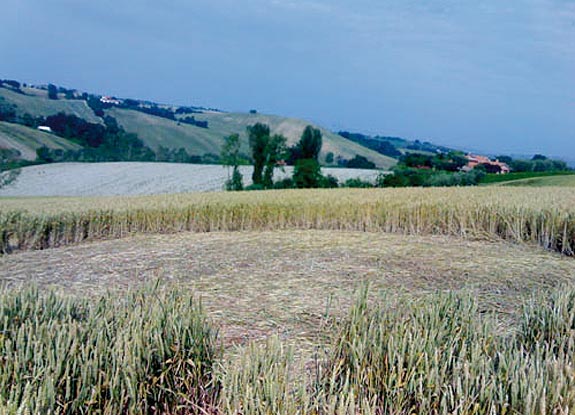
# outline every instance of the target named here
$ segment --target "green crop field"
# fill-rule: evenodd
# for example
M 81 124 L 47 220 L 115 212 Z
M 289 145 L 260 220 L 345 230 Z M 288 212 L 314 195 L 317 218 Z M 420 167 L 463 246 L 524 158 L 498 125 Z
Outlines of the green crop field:
M 503 186 L 518 186 L 541 187 L 556 186 L 567 187 L 571 187 L 575 186 L 575 174 L 571 174 L 567 175 L 554 175 L 539 177 L 534 177 L 503 182 L 499 185 Z
M 573 177 L 575 173 L 571 171 L 551 171 L 549 172 L 510 172 L 512 173 L 502 175 L 498 174 L 487 174 L 481 181 L 482 185 L 500 185 L 537 186 L 557 185 L 560 186 L 570 182 L 569 176 Z M 554 177 L 557 177 L 557 181 L 555 181 Z
M 205 193 L 127 197 L 59 198 L 0 198 L 0 283 L 0 413 L 113 414 L 117 413 L 208 414 L 570 414 L 575 404 L 575 265 L 575 187 L 527 187 L 490 186 L 470 188 L 340 189 Z

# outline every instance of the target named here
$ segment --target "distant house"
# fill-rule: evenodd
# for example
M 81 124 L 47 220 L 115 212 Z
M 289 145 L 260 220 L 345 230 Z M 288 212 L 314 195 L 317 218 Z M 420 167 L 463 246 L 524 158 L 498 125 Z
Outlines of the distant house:
M 113 97 L 108 96 L 104 96 L 100 98 L 100 101 L 105 104 L 120 105 L 121 103 L 121 101 Z
M 463 166 L 461 170 L 467 172 L 472 170 L 478 166 L 483 166 L 488 173 L 505 174 L 510 173 L 511 169 L 506 163 L 501 162 L 497 159 L 494 161 L 485 156 L 469 154 L 466 157 L 468 161 L 467 165 Z
M 46 126 L 38 126 L 37 129 L 44 132 L 51 133 L 53 132 L 51 128 L 52 127 Z

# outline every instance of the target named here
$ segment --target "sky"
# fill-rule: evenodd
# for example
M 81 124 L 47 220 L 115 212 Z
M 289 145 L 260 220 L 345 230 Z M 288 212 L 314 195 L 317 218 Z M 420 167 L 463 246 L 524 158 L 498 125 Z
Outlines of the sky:
M 214 107 L 229 111 L 257 111 L 307 119 L 334 131 L 343 130 L 429 141 L 458 148 L 495 154 L 548 154 L 575 161 L 575 0 L 155 0 L 2 0 L 0 19 L 0 77 L 38 84 L 52 83 L 89 92 L 168 103 Z

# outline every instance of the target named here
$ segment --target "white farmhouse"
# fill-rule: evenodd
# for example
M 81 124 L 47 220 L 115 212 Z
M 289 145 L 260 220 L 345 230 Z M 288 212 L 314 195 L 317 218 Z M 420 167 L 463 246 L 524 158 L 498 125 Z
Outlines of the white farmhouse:
M 44 132 L 51 133 L 53 132 L 51 128 L 52 127 L 46 126 L 38 126 L 37 129 Z
M 104 96 L 100 98 L 101 103 L 116 105 L 120 105 L 121 103 L 119 100 L 113 97 L 108 96 Z

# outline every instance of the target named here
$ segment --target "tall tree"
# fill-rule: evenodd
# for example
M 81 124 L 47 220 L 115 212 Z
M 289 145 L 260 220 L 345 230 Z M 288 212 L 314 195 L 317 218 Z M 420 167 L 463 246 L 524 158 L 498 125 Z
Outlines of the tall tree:
M 49 84 L 48 87 L 48 95 L 49 99 L 56 100 L 58 99 L 58 90 L 56 86 L 52 84 Z
M 308 125 L 304 130 L 300 139 L 297 145 L 297 151 L 299 159 L 295 163 L 293 178 L 297 188 L 305 188 L 318 187 L 322 178 L 320 165 L 318 159 L 322 144 L 322 135 L 320 130 Z
M 249 138 L 249 144 L 251 149 L 254 166 L 252 177 L 252 182 L 256 185 L 263 185 L 263 172 L 267 157 L 266 150 L 270 137 L 270 129 L 268 125 L 260 123 L 256 123 L 255 125 L 247 127 Z
M 224 138 L 224 144 L 222 148 L 221 155 L 222 164 L 228 167 L 228 179 L 226 182 L 226 190 L 243 190 L 243 178 L 239 170 L 240 156 L 240 139 L 239 134 L 233 134 Z M 232 167 L 232 174 L 230 179 L 229 171 L 229 167 Z
M 266 147 L 266 157 L 262 183 L 265 188 L 271 188 L 273 185 L 273 177 L 274 169 L 278 162 L 284 158 L 286 150 L 286 138 L 282 135 L 276 135 L 271 136 Z
M 320 130 L 309 125 L 304 129 L 298 145 L 301 159 L 313 159 L 318 160 L 319 154 L 321 150 L 322 144 L 322 134 Z

